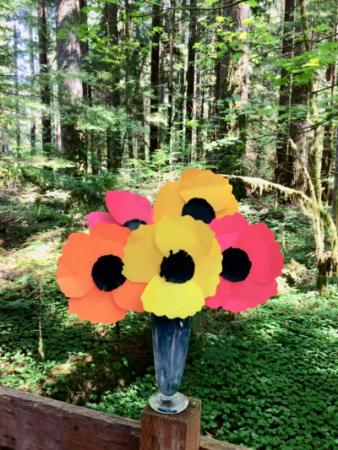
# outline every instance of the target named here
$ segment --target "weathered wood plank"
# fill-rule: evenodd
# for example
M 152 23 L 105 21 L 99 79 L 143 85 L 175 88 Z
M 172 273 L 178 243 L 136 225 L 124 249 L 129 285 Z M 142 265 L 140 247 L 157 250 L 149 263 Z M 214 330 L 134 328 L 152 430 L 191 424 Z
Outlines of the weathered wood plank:
M 13 450 L 138 450 L 139 442 L 140 426 L 139 422 L 82 408 L 46 398 L 36 397 L 23 392 L 0 387 L 0 449 Z
M 200 450 L 250 450 L 250 449 L 240 446 L 228 443 L 205 437 L 202 436 L 201 439 L 200 446 Z
M 139 445 L 141 430 L 140 421 L 133 420 L 111 415 L 46 398 L 34 396 L 21 391 L 0 387 L 0 450 L 139 450 Z M 201 437 L 200 450 L 246 450 L 241 447 L 207 438 Z M 152 445 L 148 450 L 157 450 Z
M 171 415 L 161 414 L 154 411 L 148 406 L 142 413 L 141 424 L 140 450 L 199 450 L 200 446 L 200 429 L 201 407 L 201 401 L 196 399 L 190 399 L 188 408 L 180 414 Z

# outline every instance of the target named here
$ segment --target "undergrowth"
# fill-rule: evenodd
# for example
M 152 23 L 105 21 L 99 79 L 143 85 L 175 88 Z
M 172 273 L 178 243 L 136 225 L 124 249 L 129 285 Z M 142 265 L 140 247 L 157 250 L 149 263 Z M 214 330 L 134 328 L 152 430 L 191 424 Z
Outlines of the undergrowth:
M 95 326 L 67 314 L 67 302 L 55 284 L 54 275 L 60 247 L 70 232 L 83 229 L 85 214 L 97 208 L 104 209 L 102 198 L 105 190 L 111 188 L 136 189 L 151 196 L 160 182 L 173 176 L 170 172 L 155 175 L 155 170 L 139 178 L 123 172 L 119 177 L 108 174 L 97 177 L 73 177 L 59 165 L 43 160 L 33 165 L 0 163 L 0 384 L 137 419 L 149 396 L 156 390 L 152 358 L 149 316 L 131 313 L 119 326 Z M 337 359 L 337 333 L 338 291 L 332 285 L 330 297 L 320 297 L 314 290 L 314 246 L 309 219 L 296 209 L 277 204 L 273 195 L 242 200 L 242 211 L 252 222 L 265 221 L 274 230 L 285 254 L 286 266 L 280 282 L 280 296 L 254 310 L 238 315 L 231 321 L 225 312 L 204 311 L 194 319 L 192 338 L 182 389 L 184 393 L 203 399 L 202 431 L 219 439 L 242 444 L 257 450 L 334 450 L 338 448 Z

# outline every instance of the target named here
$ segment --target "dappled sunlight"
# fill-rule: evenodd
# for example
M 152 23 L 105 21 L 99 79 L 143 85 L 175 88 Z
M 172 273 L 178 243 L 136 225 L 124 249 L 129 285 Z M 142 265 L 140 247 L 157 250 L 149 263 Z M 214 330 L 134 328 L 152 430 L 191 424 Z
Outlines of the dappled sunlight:
M 45 198 L 48 199 L 52 199 L 61 201 L 66 202 L 68 199 L 69 201 L 70 193 L 65 191 L 54 189 L 56 190 L 50 190 L 45 193 Z
M 338 247 L 337 68 L 338 45 L 337 2 L 301 0 L 30 0 L 0 1 L 0 384 L 69 402 L 137 419 L 156 387 L 153 363 L 151 316 L 142 310 L 181 319 L 195 311 L 182 391 L 203 401 L 201 431 L 217 439 L 257 450 L 337 450 Z M 147 198 L 146 215 L 138 204 L 139 194 Z M 178 225 L 187 220 L 196 233 Z M 143 234 L 153 238 L 145 243 L 139 237 Z M 119 242 L 116 227 L 126 236 Z M 130 191 L 117 196 L 109 191 Z
M 16 195 L 15 197 L 15 201 L 14 199 L 11 201 L 17 203 L 15 202 L 26 204 L 33 204 L 35 203 L 37 198 L 38 198 L 38 195 L 36 191 L 32 191 L 30 192 L 23 193 L 20 195 Z
M 26 170 L 31 179 L 24 187 L 1 195 L 0 212 L 0 373 L 1 384 L 118 414 L 138 418 L 150 394 L 156 389 L 153 371 L 150 324 L 144 316 L 130 313 L 120 326 L 94 326 L 88 322 L 82 322 L 67 313 L 67 300 L 56 286 L 54 273 L 61 246 L 70 232 L 84 230 L 84 215 L 103 206 L 104 189 L 116 188 L 129 189 L 145 194 L 152 200 L 160 184 L 177 178 L 175 170 L 146 177 L 135 178 L 135 171 L 129 170 L 118 176 L 85 177 L 80 180 L 51 174 L 47 169 Z M 253 222 L 266 221 L 283 244 L 287 259 L 286 269 L 279 279 L 280 294 L 263 306 L 232 316 L 222 311 L 203 311 L 194 318 L 192 336 L 183 388 L 188 395 L 200 397 L 203 402 L 202 431 L 224 440 L 241 442 L 243 432 L 249 442 L 259 442 L 259 436 L 267 436 L 279 443 L 275 448 L 283 448 L 281 443 L 290 438 L 283 424 L 291 422 L 296 434 L 318 432 L 318 427 L 333 426 L 332 399 L 338 382 L 336 364 L 338 293 L 333 284 L 331 297 L 323 298 L 314 290 L 312 240 L 308 219 L 294 209 L 271 206 L 272 198 L 265 198 L 263 203 L 253 199 L 242 202 L 243 213 Z M 312 417 L 318 417 L 316 425 L 311 422 Z M 302 417 L 310 417 L 306 423 Z
M 17 278 L 25 275 L 25 273 L 33 273 L 37 277 L 47 276 L 55 271 L 56 263 L 59 253 L 59 249 L 61 244 L 62 234 L 62 229 L 55 229 L 30 237 L 29 241 L 22 247 L 9 252 L 2 256 L 0 254 L 0 288 L 6 286 L 10 279 L 14 284 L 18 281 Z

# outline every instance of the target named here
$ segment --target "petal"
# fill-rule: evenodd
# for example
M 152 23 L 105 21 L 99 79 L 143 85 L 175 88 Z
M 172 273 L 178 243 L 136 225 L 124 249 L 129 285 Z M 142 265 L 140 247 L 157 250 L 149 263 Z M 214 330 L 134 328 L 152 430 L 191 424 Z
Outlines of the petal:
M 273 232 L 263 223 L 251 225 L 241 232 L 237 240 L 237 246 L 247 252 L 252 265 L 248 278 L 258 283 L 263 284 L 268 283 L 280 275 L 283 267 L 283 256 L 280 250 L 280 246 L 275 239 Z
M 222 307 L 225 310 L 233 312 L 241 312 L 259 305 L 267 301 L 268 299 L 277 294 L 277 284 L 275 280 L 265 285 L 260 285 L 247 279 L 241 282 L 233 283 L 226 280 L 222 279 L 214 297 L 211 297 L 206 300 L 206 305 L 212 308 Z
M 168 182 L 163 186 L 161 187 L 158 193 L 156 200 L 154 204 L 154 221 L 156 222 L 164 215 L 168 215 L 174 217 L 181 216 L 183 205 L 184 207 L 184 202 L 179 194 L 179 182 Z
M 155 225 L 141 225 L 137 230 L 133 231 L 129 237 L 126 245 L 124 249 L 124 256 L 123 260 L 124 264 L 124 270 L 123 272 L 128 280 L 136 282 L 149 282 L 160 270 L 160 265 L 163 258 L 155 243 Z
M 231 296 L 229 299 L 229 304 L 231 300 L 233 304 L 232 312 L 238 312 L 243 311 L 249 308 L 252 308 L 264 303 L 268 300 L 273 296 L 277 294 L 277 284 L 276 279 L 265 285 L 261 285 L 253 282 L 249 280 L 245 280 L 242 287 L 231 286 Z
M 240 232 L 249 226 L 248 221 L 239 213 L 227 216 L 220 219 L 214 219 L 210 224 L 211 229 L 215 232 L 218 241 L 221 247 L 222 251 L 230 247 L 234 247 Z
M 97 257 L 106 254 L 112 254 L 121 258 L 123 257 L 123 251 L 126 244 L 128 238 L 131 232 L 126 228 L 116 224 L 98 224 L 90 229 L 90 233 L 91 241 L 96 253 Z
M 217 286 L 219 282 L 220 278 L 219 274 L 221 273 L 222 269 L 222 254 L 219 245 L 215 239 L 211 251 L 208 256 L 199 260 L 195 267 L 195 271 L 193 279 L 201 288 L 203 291 L 205 296 L 211 296 L 215 294 Z
M 207 298 L 205 304 L 210 308 L 215 309 L 221 307 L 223 307 L 223 304 L 229 296 L 230 294 L 230 283 L 225 280 L 221 277 L 220 278 L 220 279 L 215 295 L 212 296 Z
M 215 212 L 226 210 L 226 214 L 232 214 L 238 211 L 238 204 L 232 193 L 232 187 L 227 179 L 220 175 L 214 174 L 211 170 L 187 169 L 182 174 L 179 187 L 179 192 L 184 201 L 187 202 L 193 198 L 205 198 L 213 208 Z
M 116 223 L 110 213 L 104 212 L 93 212 L 85 216 L 87 221 L 86 222 L 89 228 L 90 228 L 94 226 L 99 223 L 112 224 Z
M 82 296 L 92 287 L 93 283 L 91 273 L 93 262 L 93 250 L 90 238 L 86 233 L 71 233 L 62 249 L 62 254 L 58 262 L 58 267 L 56 273 L 56 278 L 60 288 L 66 296 Z
M 192 316 L 202 309 L 204 305 L 204 295 L 200 287 L 192 280 L 182 284 L 166 282 L 164 279 L 159 276 L 155 276 L 146 287 L 142 295 L 142 299 L 145 311 L 153 313 L 158 316 L 162 316 L 164 315 L 171 319 L 174 318 L 185 318 L 189 316 Z
M 239 232 L 249 226 L 249 223 L 245 217 L 239 213 L 231 215 L 218 219 L 214 219 L 210 224 L 210 226 L 217 236 L 220 234 L 229 233 Z
M 141 295 L 143 292 L 146 285 L 143 283 L 136 283 L 126 280 L 121 286 L 113 291 L 113 297 L 117 306 L 123 309 L 140 312 L 144 311 L 143 305 L 141 299 Z
M 99 289 L 94 288 L 87 294 L 81 298 L 69 298 L 69 312 L 76 315 L 83 320 L 88 320 L 94 323 L 99 323 L 112 324 L 124 318 L 127 312 L 127 311 L 116 306 L 111 293 L 98 290 Z
M 72 266 L 70 267 L 63 263 L 59 261 L 56 273 L 57 282 L 62 292 L 68 297 L 74 296 L 75 297 L 81 297 L 87 293 L 94 285 L 92 278 L 89 272 L 84 275 L 77 273 L 78 266 L 74 267 Z
M 121 225 L 125 224 L 127 221 L 135 219 L 141 220 L 147 223 L 152 223 L 153 210 L 151 204 L 147 198 L 136 193 L 125 191 L 111 190 L 113 191 L 107 191 L 105 199 L 108 210 L 117 223 Z
M 210 228 L 204 223 L 189 216 L 181 216 L 176 218 L 172 218 L 164 215 L 156 225 L 155 236 L 156 245 L 164 256 L 168 256 L 171 251 L 176 252 L 180 250 L 185 250 L 191 255 L 196 265 L 197 260 L 206 256 L 211 250 L 214 240 L 214 234 Z
M 232 215 L 238 212 L 239 206 L 237 201 L 234 195 L 232 194 L 227 196 L 226 207 L 223 209 L 219 211 L 216 211 L 216 218 L 221 218 L 228 215 Z

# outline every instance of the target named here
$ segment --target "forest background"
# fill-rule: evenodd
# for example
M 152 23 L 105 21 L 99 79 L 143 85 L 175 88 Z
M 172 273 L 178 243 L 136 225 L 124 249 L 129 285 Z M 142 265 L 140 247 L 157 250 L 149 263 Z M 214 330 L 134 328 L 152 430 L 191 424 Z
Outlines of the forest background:
M 259 449 L 336 449 L 338 371 L 333 349 L 337 342 L 338 183 L 337 72 L 338 36 L 338 0 L 55 0 L 0 0 L 0 377 L 3 384 L 137 418 L 154 384 L 147 318 L 130 316 L 121 328 L 84 325 L 66 315 L 66 302 L 55 286 L 54 271 L 61 244 L 70 231 L 83 229 L 85 213 L 103 208 L 104 191 L 115 188 L 136 190 L 151 197 L 161 183 L 176 176 L 186 166 L 208 167 L 229 177 L 249 221 L 266 221 L 280 240 L 287 263 L 280 284 L 280 296 L 256 311 L 234 316 L 205 312 L 196 320 L 186 378 L 186 393 L 203 398 L 203 430 L 213 436 Z

